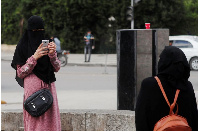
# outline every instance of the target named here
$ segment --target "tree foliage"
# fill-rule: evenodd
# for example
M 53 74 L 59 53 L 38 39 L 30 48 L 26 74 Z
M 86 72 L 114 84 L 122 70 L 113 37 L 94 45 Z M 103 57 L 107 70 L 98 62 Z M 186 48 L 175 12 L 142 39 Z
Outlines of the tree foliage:
M 126 9 L 132 1 L 128 0 L 61 0 L 2 0 L 1 2 L 1 10 L 2 8 L 1 17 L 2 21 L 1 28 L 2 33 L 1 38 L 1 43 L 14 44 L 18 43 L 19 40 L 25 30 L 27 26 L 27 20 L 30 16 L 35 15 L 41 16 L 45 22 L 45 33 L 46 37 L 57 36 L 61 41 L 62 49 L 69 49 L 73 53 L 83 53 L 83 49 L 84 45 L 83 37 L 87 30 L 90 29 L 95 38 L 95 45 L 96 47 L 94 51 L 96 53 L 100 53 L 105 52 L 106 49 L 112 49 L 112 52 L 115 52 L 116 43 L 116 29 L 130 29 L 130 21 L 126 21 Z M 135 7 L 135 19 L 135 28 L 144 29 L 144 22 L 151 22 L 151 28 L 170 28 L 170 34 L 173 35 L 187 34 L 188 33 L 197 35 L 198 19 L 198 4 L 198 0 L 158 0 L 160 1 L 152 0 L 141 0 Z M 109 18 L 113 18 L 113 20 L 109 20 Z
M 184 0 L 184 2 L 186 13 L 186 18 L 187 18 L 185 22 L 185 30 L 189 33 L 187 34 L 196 35 L 198 34 L 198 0 Z
M 170 29 L 170 35 L 179 35 L 186 34 L 197 35 L 198 19 L 198 1 L 196 0 L 146 0 L 141 0 L 135 7 L 135 18 L 136 28 L 144 28 L 144 23 L 148 22 L 151 23 L 151 28 L 166 28 Z

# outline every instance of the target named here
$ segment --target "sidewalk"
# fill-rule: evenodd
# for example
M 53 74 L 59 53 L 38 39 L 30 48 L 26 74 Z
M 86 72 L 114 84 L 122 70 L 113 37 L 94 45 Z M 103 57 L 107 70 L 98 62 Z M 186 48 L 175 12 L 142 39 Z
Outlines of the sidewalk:
M 106 65 L 110 67 L 116 67 L 117 65 L 117 55 L 115 54 L 92 54 L 91 57 L 90 62 L 84 62 L 84 58 L 85 58 L 84 54 L 69 54 L 68 57 L 68 63 L 67 65 L 73 66 L 77 65 L 78 66 L 104 66 Z M 8 45 L 2 44 L 1 47 L 1 60 L 6 61 L 12 61 L 14 53 L 15 47 L 15 45 Z M 107 62 L 106 60 L 107 58 Z

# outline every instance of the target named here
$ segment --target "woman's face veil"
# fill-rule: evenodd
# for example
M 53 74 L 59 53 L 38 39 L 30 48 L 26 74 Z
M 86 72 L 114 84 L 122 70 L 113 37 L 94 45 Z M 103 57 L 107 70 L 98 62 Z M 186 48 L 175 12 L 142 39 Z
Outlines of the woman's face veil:
M 37 49 L 41 43 L 44 38 L 44 23 L 41 17 L 37 16 L 33 16 L 29 18 L 28 21 L 28 38 L 29 42 L 28 43 L 30 48 L 29 50 L 30 54 L 33 54 Z

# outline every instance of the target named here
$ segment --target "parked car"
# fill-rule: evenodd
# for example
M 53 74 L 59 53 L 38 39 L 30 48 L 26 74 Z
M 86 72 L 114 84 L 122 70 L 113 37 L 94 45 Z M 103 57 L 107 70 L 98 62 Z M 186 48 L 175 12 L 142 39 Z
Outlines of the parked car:
M 169 45 L 171 46 L 175 46 L 181 49 L 184 53 L 185 54 L 191 69 L 192 70 L 198 70 L 198 40 L 197 38 L 199 37 L 194 38 L 194 39 L 190 36 L 191 37 L 187 36 L 169 36 Z
M 170 38 L 174 38 L 172 37 L 178 38 L 176 37 L 181 38 L 186 38 L 194 40 L 198 42 L 198 36 L 188 35 L 178 35 L 176 36 L 170 36 Z

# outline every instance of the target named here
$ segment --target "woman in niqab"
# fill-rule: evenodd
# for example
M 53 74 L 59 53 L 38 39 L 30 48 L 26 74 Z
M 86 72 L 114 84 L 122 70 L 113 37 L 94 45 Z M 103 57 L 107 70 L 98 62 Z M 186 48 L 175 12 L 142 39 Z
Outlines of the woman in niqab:
M 16 48 L 11 65 L 16 71 L 16 80 L 20 86 L 24 88 L 24 100 L 25 100 L 34 93 L 39 90 L 45 88 L 50 88 L 53 98 L 53 103 L 51 107 L 42 115 L 38 117 L 32 117 L 23 107 L 24 130 L 27 131 L 60 131 L 61 129 L 60 113 L 59 110 L 56 90 L 55 83 L 56 80 L 54 72 L 58 72 L 60 68 L 60 62 L 57 57 L 56 48 L 55 44 L 52 42 L 49 43 L 47 47 L 43 47 L 42 40 L 45 40 L 44 35 L 45 32 L 44 27 L 44 23 L 41 17 L 37 16 L 33 16 L 28 19 L 28 27 L 23 36 L 16 47 Z
M 198 113 L 196 100 L 194 91 L 193 87 L 191 83 L 188 79 L 190 75 L 190 68 L 185 55 L 180 49 L 172 46 L 168 46 L 161 52 L 160 59 L 158 63 L 158 72 L 157 76 L 161 81 L 165 92 L 170 103 L 173 103 L 176 90 L 179 89 L 180 91 L 177 101 L 178 107 L 178 114 L 187 119 L 189 125 L 194 131 L 198 131 Z M 156 80 L 154 77 L 150 77 L 143 80 L 139 94 L 137 100 L 135 114 L 136 118 L 135 119 L 136 126 L 136 130 L 143 131 L 153 131 L 155 124 L 163 117 L 169 115 L 169 107 L 166 102 Z

